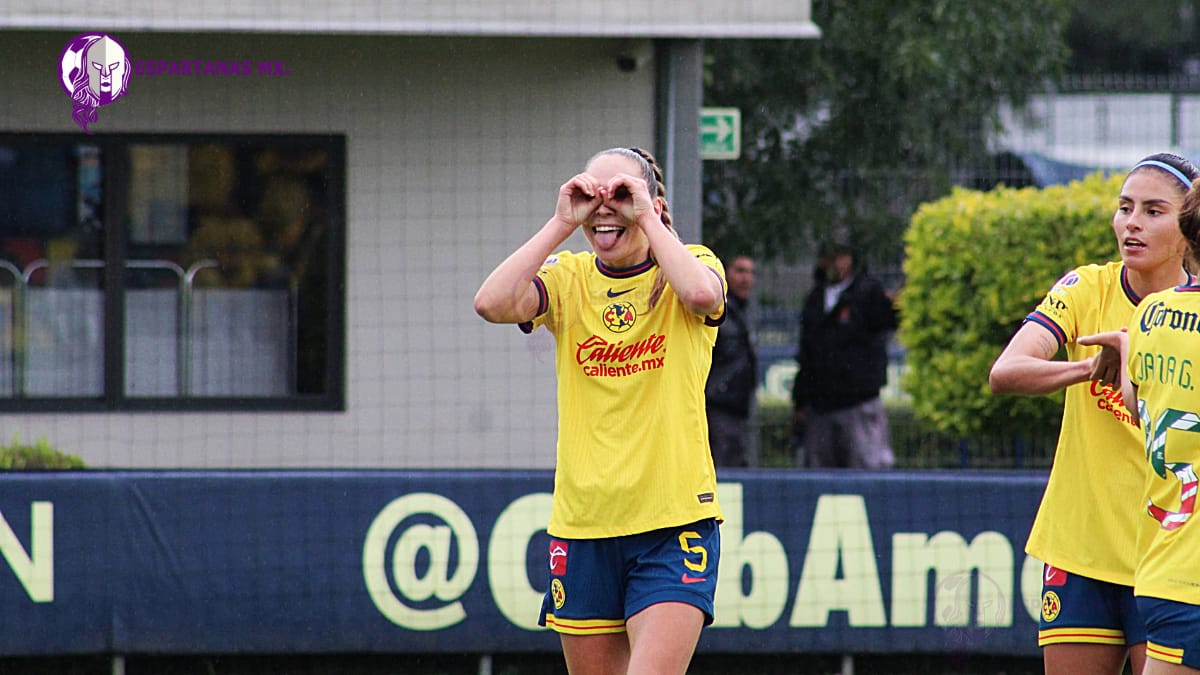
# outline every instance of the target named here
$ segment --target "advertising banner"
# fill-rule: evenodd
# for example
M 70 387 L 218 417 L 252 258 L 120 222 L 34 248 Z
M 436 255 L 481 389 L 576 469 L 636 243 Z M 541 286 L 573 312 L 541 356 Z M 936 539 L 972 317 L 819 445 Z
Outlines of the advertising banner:
M 547 471 L 18 473 L 0 476 L 0 655 L 112 653 L 486 653 L 558 651 L 558 637 L 536 625 L 547 576 L 552 473 Z M 1040 612 L 1041 565 L 1021 551 L 1046 480 L 1041 473 L 802 471 L 729 471 L 720 473 L 719 497 L 725 515 L 714 624 L 701 635 L 700 652 L 946 653 L 1036 654 L 1036 618 Z

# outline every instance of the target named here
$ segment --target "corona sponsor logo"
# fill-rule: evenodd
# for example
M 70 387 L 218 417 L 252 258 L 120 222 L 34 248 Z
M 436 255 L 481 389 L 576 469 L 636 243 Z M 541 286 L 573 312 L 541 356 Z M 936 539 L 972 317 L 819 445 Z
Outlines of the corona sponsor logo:
M 1166 302 L 1158 301 L 1151 305 L 1142 315 L 1140 323 L 1140 330 L 1148 336 L 1154 328 L 1162 327 L 1169 330 L 1195 333 L 1200 331 L 1200 314 L 1193 312 L 1187 312 L 1168 307 Z

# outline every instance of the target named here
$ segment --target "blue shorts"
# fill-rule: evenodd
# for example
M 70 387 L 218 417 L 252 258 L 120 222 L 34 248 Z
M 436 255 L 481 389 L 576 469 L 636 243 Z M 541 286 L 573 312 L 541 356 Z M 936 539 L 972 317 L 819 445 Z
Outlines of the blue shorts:
M 1046 564 L 1043 570 L 1042 609 L 1039 621 L 1038 645 L 1042 647 L 1053 644 L 1070 643 L 1104 644 L 1126 646 L 1146 641 L 1146 628 L 1133 595 L 1133 588 L 1069 573 Z
M 719 529 L 714 518 L 689 524 L 621 537 L 598 539 L 564 539 L 552 537 L 549 546 L 550 583 L 542 605 L 538 623 L 560 633 L 582 635 L 624 632 L 627 619 L 652 605 L 664 602 L 680 602 L 697 607 L 704 613 L 706 626 L 713 622 L 713 605 L 720 551 Z
M 1175 664 L 1179 664 L 1200 670 L 1200 606 L 1149 597 L 1137 597 L 1137 604 L 1146 622 L 1148 633 L 1146 653 L 1148 658 Z

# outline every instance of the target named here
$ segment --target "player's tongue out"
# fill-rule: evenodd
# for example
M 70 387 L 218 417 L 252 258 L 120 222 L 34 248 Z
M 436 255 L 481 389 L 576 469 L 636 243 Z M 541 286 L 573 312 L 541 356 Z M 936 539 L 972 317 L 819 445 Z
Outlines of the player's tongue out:
M 615 246 L 620 236 L 624 233 L 624 229 L 616 226 L 596 226 L 594 230 L 595 236 L 595 245 L 599 248 L 604 249 L 608 249 Z

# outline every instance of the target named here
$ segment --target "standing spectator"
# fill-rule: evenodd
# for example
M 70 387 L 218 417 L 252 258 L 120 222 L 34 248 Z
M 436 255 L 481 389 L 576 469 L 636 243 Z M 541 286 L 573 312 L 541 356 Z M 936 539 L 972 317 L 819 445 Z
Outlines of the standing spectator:
M 794 424 L 804 429 L 797 459 L 797 466 L 885 469 L 894 465 L 887 419 L 880 392 L 887 380 L 887 345 L 890 332 L 897 328 L 897 312 L 880 282 L 855 267 L 854 253 L 846 238 L 839 238 L 821 247 L 816 284 L 802 308 L 798 357 L 799 368 L 793 386 Z
M 758 380 L 758 368 L 753 329 L 749 314 L 750 295 L 755 279 L 755 263 L 749 256 L 739 255 L 733 258 L 726 270 L 728 289 L 725 321 L 720 327 L 712 355 L 712 364 L 706 386 L 706 398 L 709 438 L 714 464 L 719 467 L 743 467 L 752 466 L 756 457 L 748 435 L 748 424 Z

